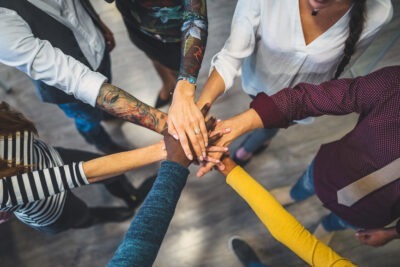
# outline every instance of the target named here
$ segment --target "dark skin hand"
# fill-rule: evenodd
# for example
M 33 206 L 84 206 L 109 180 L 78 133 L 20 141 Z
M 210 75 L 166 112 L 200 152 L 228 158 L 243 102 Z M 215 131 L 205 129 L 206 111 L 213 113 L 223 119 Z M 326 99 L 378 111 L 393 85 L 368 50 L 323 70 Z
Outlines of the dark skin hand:
M 101 30 L 102 30 L 103 35 L 105 39 L 106 47 L 108 52 L 110 52 L 114 49 L 116 45 L 115 40 L 113 34 L 113 33 L 105 24 L 101 22 L 102 26 Z
M 226 177 L 237 165 L 230 157 L 229 159 L 229 155 L 224 155 L 221 159 L 221 163 L 216 166 L 219 171 Z M 223 168 L 219 167 L 221 166 L 225 166 Z
M 179 163 L 183 166 L 188 167 L 192 161 L 187 158 L 181 145 L 179 141 L 175 139 L 168 133 L 168 129 L 163 131 L 165 145 L 167 152 L 167 160 Z M 206 123 L 206 126 L 208 133 L 211 133 L 215 127 L 217 122 L 215 118 L 211 117 Z M 221 136 L 220 132 L 210 138 L 210 145 L 214 144 Z M 206 104 L 201 110 L 202 114 L 207 114 L 210 108 L 210 104 Z
M 397 232 L 395 227 L 390 227 L 392 228 L 387 228 L 368 230 L 361 230 L 357 232 L 355 236 L 359 241 L 360 243 L 371 246 L 376 247 L 382 246 L 393 240 L 393 239 L 400 238 L 398 233 Z

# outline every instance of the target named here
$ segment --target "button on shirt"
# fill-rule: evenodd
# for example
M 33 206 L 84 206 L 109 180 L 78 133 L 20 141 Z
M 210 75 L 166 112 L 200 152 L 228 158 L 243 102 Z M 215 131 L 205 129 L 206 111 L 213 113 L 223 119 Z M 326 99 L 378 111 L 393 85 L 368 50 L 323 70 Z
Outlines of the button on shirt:
M 286 87 L 291 87 L 300 82 L 318 83 L 332 79 L 343 54 L 344 43 L 348 36 L 348 24 L 350 16 L 349 11 L 330 28 L 307 46 L 304 39 L 300 16 L 299 1 L 287 0 L 239 0 L 232 21 L 231 33 L 222 50 L 213 57 L 211 69 L 215 68 L 224 80 L 227 90 L 233 85 L 234 78 L 242 67 L 242 85 L 245 92 L 250 95 L 256 95 L 261 92 L 271 95 Z M 356 54 L 352 56 L 352 62 L 365 50 L 381 27 L 392 18 L 392 6 L 390 0 L 367 0 L 367 13 L 363 31 L 358 45 Z
M 96 100 L 101 86 L 106 80 L 106 77 L 99 73 L 91 71 L 89 68 L 73 58 L 64 54 L 61 50 L 55 48 L 46 40 L 42 40 L 34 36 L 28 24 L 15 11 L 0 7 L 0 62 L 6 65 L 14 67 L 22 71 L 35 80 L 40 80 L 50 85 L 58 88 L 68 94 L 73 95 L 78 99 L 95 107 Z M 81 49 L 93 69 L 97 69 L 102 59 L 105 47 L 104 39 L 99 31 L 94 25 L 92 20 L 84 10 L 79 1 L 75 0 L 59 0 L 35 1 L 31 0 L 30 2 L 61 22 L 72 30 Z

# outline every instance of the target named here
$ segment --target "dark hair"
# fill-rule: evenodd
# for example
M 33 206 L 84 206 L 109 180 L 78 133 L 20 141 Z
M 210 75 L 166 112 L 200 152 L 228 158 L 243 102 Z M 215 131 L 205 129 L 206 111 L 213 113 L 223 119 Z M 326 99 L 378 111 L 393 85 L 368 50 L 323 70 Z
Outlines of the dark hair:
M 37 134 L 37 131 L 34 125 L 31 121 L 24 117 L 24 115 L 11 109 L 9 105 L 5 102 L 0 102 L 0 138 L 5 138 L 10 135 L 15 134 L 18 132 L 27 131 L 31 131 Z M 27 172 L 30 168 L 30 166 L 24 165 L 16 164 L 14 160 L 9 161 L 4 159 L 0 157 L 0 178 L 23 173 Z
M 37 131 L 33 123 L 29 120 L 21 113 L 18 112 L 11 109 L 8 103 L 4 102 L 0 102 L 0 136 L 7 136 L 11 134 L 15 133 L 19 131 L 24 131 L 26 130 L 31 131 L 37 134 Z
M 349 35 L 345 42 L 344 54 L 338 66 L 335 74 L 333 79 L 337 79 L 342 73 L 344 69 L 349 62 L 356 49 L 356 45 L 360 37 L 364 27 L 365 14 L 366 6 L 366 0 L 353 0 L 353 5 L 350 11 L 349 31 Z

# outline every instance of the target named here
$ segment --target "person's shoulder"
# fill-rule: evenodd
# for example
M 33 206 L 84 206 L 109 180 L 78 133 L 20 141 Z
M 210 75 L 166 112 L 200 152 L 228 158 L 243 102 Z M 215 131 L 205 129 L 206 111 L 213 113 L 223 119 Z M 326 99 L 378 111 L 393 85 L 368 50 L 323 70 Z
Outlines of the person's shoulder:
M 393 13 L 393 7 L 391 1 L 392 0 L 368 0 L 367 3 L 367 7 L 366 5 L 367 10 L 365 19 L 366 21 L 366 27 L 369 28 L 377 28 L 387 23 L 392 19 Z

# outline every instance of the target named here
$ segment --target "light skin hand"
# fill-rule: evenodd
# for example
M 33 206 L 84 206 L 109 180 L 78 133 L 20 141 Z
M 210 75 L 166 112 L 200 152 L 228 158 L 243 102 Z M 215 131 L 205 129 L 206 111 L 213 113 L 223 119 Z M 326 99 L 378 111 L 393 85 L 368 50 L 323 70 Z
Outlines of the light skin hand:
M 230 129 L 231 131 L 230 133 L 225 135 L 215 144 L 216 146 L 225 147 L 229 146 L 233 141 L 241 135 L 255 129 L 263 127 L 263 123 L 257 113 L 252 109 L 250 109 L 236 116 L 221 122 L 217 124 L 216 131 L 226 129 Z M 197 176 L 200 177 L 211 171 L 216 164 L 212 162 L 207 162 L 204 166 L 200 167 L 197 173 Z M 220 152 L 216 152 L 211 156 L 215 159 L 220 159 L 224 153 Z M 224 168 L 222 164 L 218 168 Z
M 206 148 L 208 144 L 208 136 L 203 115 L 194 101 L 195 89 L 194 85 L 184 80 L 180 80 L 176 86 L 171 106 L 168 113 L 168 131 L 174 138 L 179 140 L 186 155 L 191 161 L 194 158 L 190 149 L 189 140 L 198 159 L 202 161 L 206 156 Z M 201 133 L 196 134 L 194 129 L 199 129 Z
M 387 228 L 368 230 L 361 230 L 356 233 L 355 236 L 359 241 L 360 243 L 371 246 L 376 247 L 382 246 L 393 240 L 393 239 L 400 238 L 397 232 L 395 227 L 391 227 L 393 228 Z

